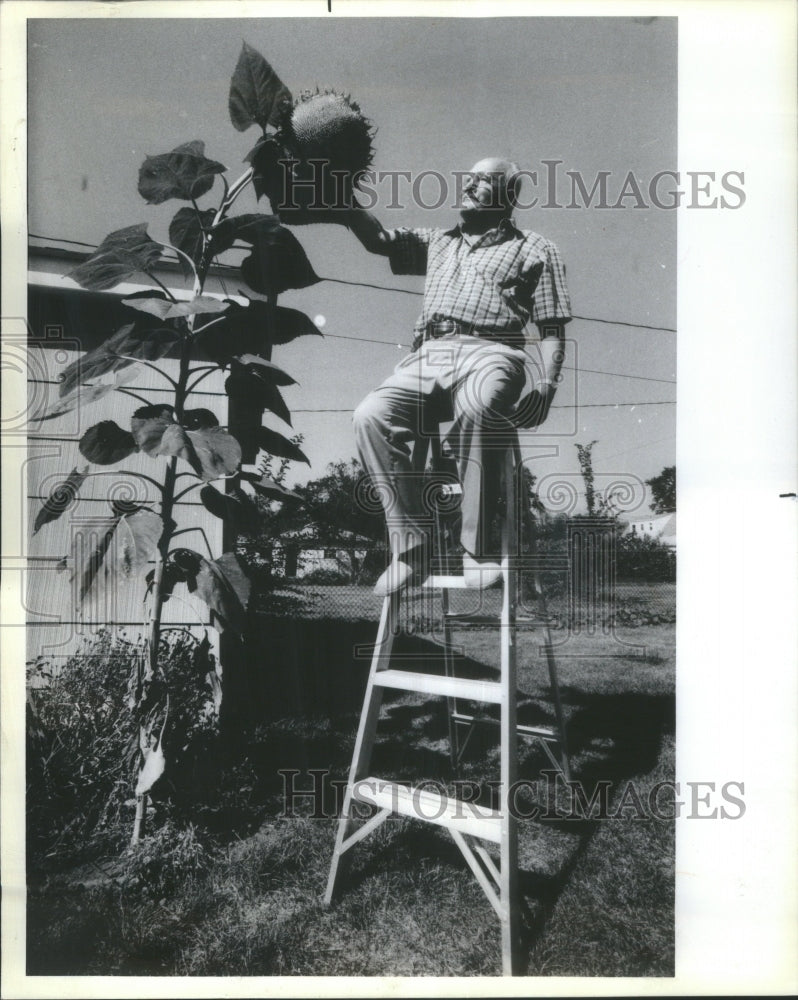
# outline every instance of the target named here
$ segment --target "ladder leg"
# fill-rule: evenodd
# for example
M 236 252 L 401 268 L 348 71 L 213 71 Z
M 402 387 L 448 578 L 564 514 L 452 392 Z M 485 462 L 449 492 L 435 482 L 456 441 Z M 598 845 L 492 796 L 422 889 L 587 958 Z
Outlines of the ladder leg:
M 520 919 L 518 869 L 517 819 L 511 812 L 512 791 L 517 779 L 517 724 L 516 701 L 517 683 L 516 638 L 517 571 L 515 558 L 517 551 L 517 506 L 514 486 L 516 466 L 513 449 L 508 448 L 504 466 L 505 517 L 502 532 L 502 551 L 503 589 L 500 632 L 501 636 L 501 680 L 502 694 L 500 728 L 501 787 L 500 805 L 502 824 L 500 848 L 500 895 L 502 906 L 501 930 L 502 934 L 502 964 L 504 975 L 517 975 L 520 971 Z
M 560 762 L 563 775 L 566 780 L 570 781 L 570 765 L 564 716 L 561 698 L 555 657 L 551 641 L 549 629 L 547 625 L 544 630 L 544 646 L 553 698 L 558 736 Z
M 438 561 L 441 575 L 449 574 L 449 547 L 447 535 L 447 529 L 441 509 L 443 500 L 440 492 L 436 497 L 433 523 L 434 527 L 433 552 Z M 452 630 L 446 619 L 450 609 L 448 589 L 443 588 L 441 594 L 441 618 L 443 625 L 444 672 L 447 677 L 455 677 L 454 662 L 452 650 Z M 455 719 L 458 709 L 457 699 L 452 697 L 447 699 L 447 709 L 450 763 L 456 776 L 458 773 L 460 756 L 459 739 L 459 732 Z M 440 437 L 436 435 L 430 439 L 430 450 L 433 471 L 441 467 L 442 453 Z
M 447 707 L 449 740 L 450 762 L 455 774 L 459 774 L 459 763 L 461 755 L 459 740 L 459 732 L 455 717 L 458 712 L 458 703 L 456 697 L 447 699 Z M 443 625 L 444 659 L 444 667 L 446 676 L 451 677 L 455 676 L 452 648 L 452 629 L 446 618 L 449 611 L 448 591 L 444 589 L 441 595 L 441 606 Z
M 551 631 L 549 625 L 545 624 L 543 629 L 544 637 L 544 647 L 555 713 L 561 770 L 565 779 L 570 781 L 570 761 L 567 742 L 565 722 L 560 691 L 554 647 L 551 638 Z M 538 603 L 544 620 L 548 622 L 548 610 L 545 597 L 545 591 L 536 572 L 534 580 L 534 586 L 537 593 Z M 520 450 L 516 450 L 516 461 L 520 466 Z M 537 534 L 535 533 L 534 547 L 537 552 Z
M 384 601 L 365 697 L 354 748 L 352 761 L 341 815 L 339 819 L 335 845 L 324 899 L 325 905 L 329 905 L 335 897 L 338 880 L 343 873 L 344 857 L 347 850 L 346 841 L 352 831 L 354 821 L 352 815 L 352 790 L 355 783 L 366 776 L 369 768 L 382 700 L 383 688 L 374 685 L 374 674 L 388 665 L 392 651 L 399 611 L 400 593 L 396 592 L 387 596 Z
M 550 684 L 554 706 L 559 748 L 560 764 L 563 775 L 566 780 L 570 780 L 570 761 L 567 742 L 566 729 L 559 684 L 555 653 L 548 624 L 543 627 L 544 643 L 544 650 L 546 658 Z M 540 582 L 536 576 L 535 585 L 544 619 L 548 620 L 548 611 L 545 599 L 545 595 Z

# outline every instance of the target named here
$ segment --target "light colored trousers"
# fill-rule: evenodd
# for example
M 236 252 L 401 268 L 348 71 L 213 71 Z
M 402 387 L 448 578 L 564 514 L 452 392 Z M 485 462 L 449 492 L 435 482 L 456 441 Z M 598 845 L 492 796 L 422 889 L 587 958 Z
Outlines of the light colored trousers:
M 521 395 L 525 382 L 524 351 L 468 335 L 449 335 L 424 342 L 419 349 L 400 362 L 392 375 L 366 397 L 353 414 L 354 430 L 359 456 L 385 511 L 392 553 L 398 556 L 417 546 L 430 543 L 431 514 L 422 501 L 422 477 L 411 465 L 410 443 L 437 432 L 439 421 L 455 420 L 447 439 L 457 459 L 459 480 L 463 488 L 461 542 L 470 554 L 485 557 L 489 528 L 499 499 L 501 463 L 508 441 L 506 418 Z

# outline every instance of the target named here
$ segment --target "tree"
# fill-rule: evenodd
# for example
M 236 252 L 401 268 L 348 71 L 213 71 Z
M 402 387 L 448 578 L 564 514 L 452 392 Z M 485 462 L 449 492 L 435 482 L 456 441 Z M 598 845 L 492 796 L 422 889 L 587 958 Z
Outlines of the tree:
M 363 547 L 362 543 L 365 539 L 373 550 L 382 551 L 385 547 L 385 523 L 378 500 L 369 493 L 366 474 L 356 458 L 348 460 L 328 463 L 326 474 L 293 490 L 301 503 L 285 507 L 276 515 L 281 535 L 307 529 L 315 546 L 340 550 L 345 553 L 346 568 L 352 580 L 357 580 L 363 569 L 363 563 L 356 557 L 355 550 Z
M 150 279 L 152 288 L 124 299 L 130 319 L 103 343 L 63 370 L 58 399 L 39 419 L 53 419 L 117 391 L 141 402 L 127 429 L 108 419 L 89 428 L 78 443 L 86 465 L 72 470 L 46 500 L 35 521 L 34 532 L 61 516 L 77 497 L 84 480 L 139 453 L 167 465 L 162 479 L 134 472 L 157 489 L 159 502 L 141 505 L 112 501 L 108 519 L 89 541 L 80 537 L 70 556 L 78 600 L 122 577 L 147 579 L 149 621 L 146 654 L 138 665 L 130 700 L 139 728 L 137 806 L 132 841 L 141 837 L 149 790 L 164 772 L 164 735 L 170 714 L 167 653 L 161 632 L 163 606 L 177 585 L 184 585 L 208 604 L 212 624 L 221 632 L 243 636 L 250 583 L 234 550 L 211 559 L 173 542 L 196 527 L 177 529 L 173 516 L 177 502 L 195 489 L 207 510 L 232 525 L 251 523 L 258 513 L 254 495 L 280 500 L 291 494 L 267 474 L 242 472 L 242 461 L 262 450 L 273 456 L 305 459 L 295 443 L 260 423 L 265 410 L 290 423 L 290 413 L 279 389 L 296 381 L 271 360 L 272 347 L 320 332 L 304 313 L 276 305 L 280 292 L 304 288 L 319 281 L 299 241 L 281 222 L 338 221 L 329 213 L 309 212 L 286 195 L 294 176 L 306 177 L 309 162 L 325 162 L 328 173 L 366 171 L 371 161 L 370 125 L 351 101 L 338 95 L 306 93 L 295 101 L 264 57 L 244 42 L 230 85 L 228 105 L 232 126 L 240 132 L 259 125 L 262 135 L 248 157 L 249 169 L 231 183 L 222 164 L 205 156 L 205 144 L 198 139 L 146 159 L 139 170 L 138 191 L 150 206 L 174 200 L 186 202 L 171 219 L 168 244 L 151 239 L 145 222 L 114 231 L 69 276 L 84 288 L 95 291 L 111 289 L 137 275 Z M 246 249 L 239 278 L 251 290 L 244 303 L 203 294 L 211 263 L 235 245 Z M 191 397 L 211 372 L 225 371 L 231 417 L 226 429 L 209 409 L 191 407 Z M 168 251 L 175 255 L 192 290 L 188 300 L 176 295 L 152 273 Z M 169 396 L 155 402 L 128 387 L 147 366 L 164 379 Z M 251 183 L 258 199 L 267 194 L 273 214 L 229 215 L 235 201 Z M 176 378 L 157 363 L 170 354 L 179 358 Z M 201 207 L 199 201 L 211 194 L 219 178 L 224 188 L 214 204 Z M 345 163 L 341 163 L 341 135 L 347 136 Z M 222 480 L 224 493 L 211 484 Z
M 664 467 L 659 475 L 645 481 L 651 490 L 653 500 L 649 506 L 652 511 L 657 514 L 671 513 L 676 511 L 676 470 L 675 466 Z

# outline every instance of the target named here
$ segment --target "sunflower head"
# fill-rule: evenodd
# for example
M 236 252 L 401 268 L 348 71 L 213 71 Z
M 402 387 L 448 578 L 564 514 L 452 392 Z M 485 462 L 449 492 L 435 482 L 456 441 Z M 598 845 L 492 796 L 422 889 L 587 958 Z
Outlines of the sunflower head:
M 280 130 L 280 137 L 287 150 L 302 163 L 312 160 L 324 160 L 327 170 L 343 172 L 352 177 L 371 167 L 374 152 L 372 141 L 374 132 L 371 124 L 362 113 L 358 105 L 348 96 L 329 91 L 301 94 Z
M 299 225 L 311 223 L 346 222 L 354 188 L 358 185 L 359 175 L 371 166 L 374 151 L 372 146 L 373 128 L 356 103 L 347 96 L 331 91 L 323 92 L 302 92 L 292 108 L 287 108 L 274 139 L 292 164 L 289 174 L 282 173 L 282 181 L 274 187 L 275 199 L 269 191 L 272 208 L 284 223 Z

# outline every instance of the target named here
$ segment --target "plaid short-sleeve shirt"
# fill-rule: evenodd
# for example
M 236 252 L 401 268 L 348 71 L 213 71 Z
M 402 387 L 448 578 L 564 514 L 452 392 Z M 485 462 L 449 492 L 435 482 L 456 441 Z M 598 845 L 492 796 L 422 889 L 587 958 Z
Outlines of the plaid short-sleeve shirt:
M 514 347 L 524 347 L 524 328 L 530 319 L 538 324 L 567 322 L 571 317 L 564 267 L 556 247 L 552 242 L 533 232 L 518 230 L 508 218 L 497 228 L 472 239 L 458 226 L 452 229 L 395 229 L 388 232 L 390 243 L 389 261 L 394 274 L 426 274 L 423 310 L 415 325 L 417 347 L 428 322 L 451 317 L 469 327 L 475 335 L 500 341 Z

